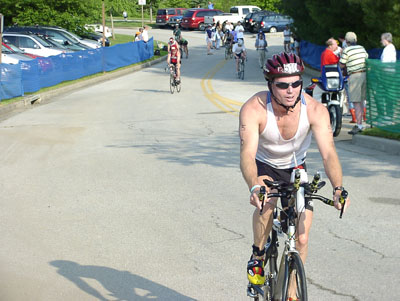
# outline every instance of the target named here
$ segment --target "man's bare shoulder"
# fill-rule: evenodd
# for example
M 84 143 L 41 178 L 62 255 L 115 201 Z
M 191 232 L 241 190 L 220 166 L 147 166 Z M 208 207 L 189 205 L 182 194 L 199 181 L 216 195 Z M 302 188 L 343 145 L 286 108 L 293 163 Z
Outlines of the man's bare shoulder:
M 255 94 L 247 100 L 241 109 L 241 114 L 247 114 L 248 112 L 257 113 L 255 112 L 260 112 L 260 113 L 265 111 L 267 95 L 267 91 L 262 91 Z
M 304 95 L 306 101 L 307 107 L 307 113 L 309 120 L 311 124 L 318 121 L 327 116 L 328 112 L 325 106 L 306 93 L 302 94 Z

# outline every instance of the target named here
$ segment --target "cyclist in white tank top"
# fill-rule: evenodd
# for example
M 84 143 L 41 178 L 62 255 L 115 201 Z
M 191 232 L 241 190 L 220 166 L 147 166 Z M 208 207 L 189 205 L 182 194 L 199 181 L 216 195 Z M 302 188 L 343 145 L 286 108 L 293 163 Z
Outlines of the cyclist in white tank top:
M 268 199 L 264 201 L 262 214 L 260 214 L 261 202 L 258 197 L 260 187 L 264 186 L 263 179 L 290 182 L 290 175 L 294 167 L 306 168 L 304 160 L 311 141 L 311 132 L 314 137 L 323 160 L 325 171 L 333 188 L 333 197 L 336 209 L 341 210 L 339 199 L 342 189 L 342 169 L 335 149 L 328 111 L 325 107 L 310 96 L 302 92 L 302 82 L 301 75 L 304 69 L 303 61 L 295 54 L 289 53 L 282 53 L 267 60 L 264 70 L 264 75 L 268 83 L 269 92 L 264 91 L 256 94 L 243 105 L 240 112 L 240 123 L 239 127 L 241 144 L 240 155 L 240 168 L 250 191 L 250 204 L 256 207 L 253 217 L 253 228 L 254 240 L 252 257 L 248 264 L 248 278 L 251 284 L 265 283 L 262 260 L 265 251 L 264 247 L 272 226 L 272 216 L 273 210 L 276 205 L 276 199 Z M 299 226 L 296 236 L 296 247 L 304 263 L 306 259 L 308 247 L 308 238 L 313 216 L 312 206 L 306 203 L 305 210 L 299 217 Z M 295 293 L 291 292 L 288 297 L 296 298 Z M 347 198 L 345 208 L 351 202 Z M 266 187 L 267 193 L 270 188 Z
M 303 163 L 306 157 L 306 154 L 311 142 L 311 133 L 310 124 L 308 120 L 306 102 L 304 96 L 301 94 L 301 102 L 300 117 L 296 134 L 291 138 L 286 140 L 280 134 L 272 105 L 271 95 L 268 91 L 266 103 L 267 109 L 267 123 L 264 129 L 260 135 L 256 157 L 257 160 L 278 169 L 284 169 L 296 167 L 295 161 L 299 166 Z M 293 152 L 296 156 L 296 161 L 293 159 Z

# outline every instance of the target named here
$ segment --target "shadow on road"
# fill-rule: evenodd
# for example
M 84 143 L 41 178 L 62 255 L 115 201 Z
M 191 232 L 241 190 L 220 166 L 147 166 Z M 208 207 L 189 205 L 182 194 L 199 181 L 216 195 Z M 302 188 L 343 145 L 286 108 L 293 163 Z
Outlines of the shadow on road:
M 146 300 L 150 299 L 165 300 L 176 300 L 187 301 L 196 299 L 185 296 L 171 289 L 134 274 L 127 271 L 121 271 L 111 268 L 99 266 L 83 265 L 70 261 L 62 260 L 50 261 L 50 265 L 58 268 L 58 273 L 72 282 L 83 291 L 99 300 L 110 300 L 110 298 L 118 300 Z M 109 293 L 106 297 L 86 282 L 83 278 L 97 280 Z

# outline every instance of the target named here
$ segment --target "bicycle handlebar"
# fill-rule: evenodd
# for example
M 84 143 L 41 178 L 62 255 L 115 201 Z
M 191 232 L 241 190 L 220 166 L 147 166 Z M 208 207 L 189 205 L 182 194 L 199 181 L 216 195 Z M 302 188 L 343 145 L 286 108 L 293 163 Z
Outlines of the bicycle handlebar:
M 334 201 L 320 195 L 314 194 L 323 187 L 327 184 L 323 181 L 320 182 L 320 177 L 319 173 L 315 174 L 312 182 L 310 183 L 299 184 L 300 178 L 295 176 L 295 183 L 288 184 L 281 181 L 272 181 L 264 180 L 264 182 L 269 188 L 278 190 L 278 192 L 266 193 L 266 189 L 264 185 L 260 189 L 259 198 L 261 202 L 261 207 L 260 214 L 261 216 L 263 210 L 265 197 L 270 198 L 279 197 L 283 197 L 290 198 L 300 187 L 304 187 L 304 196 L 306 201 L 313 200 L 319 200 L 328 205 L 334 206 Z M 340 218 L 342 218 L 347 197 L 348 197 L 348 192 L 344 189 L 340 195 L 339 202 L 342 206 L 340 214 Z

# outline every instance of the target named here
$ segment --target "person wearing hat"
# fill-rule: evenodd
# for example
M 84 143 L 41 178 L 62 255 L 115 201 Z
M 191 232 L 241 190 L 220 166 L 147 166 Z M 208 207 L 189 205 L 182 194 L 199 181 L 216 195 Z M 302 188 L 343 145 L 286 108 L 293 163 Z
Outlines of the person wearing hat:
M 357 44 L 357 35 L 353 32 L 346 32 L 345 39 L 348 46 L 344 49 L 340 60 L 339 61 L 342 68 L 346 67 L 347 72 L 349 75 L 349 95 L 351 100 L 354 105 L 357 123 L 348 133 L 352 135 L 357 134 L 363 130 L 363 124 L 364 102 L 366 98 L 366 59 L 368 58 L 368 54 L 363 46 Z
M 243 40 L 244 38 L 244 30 L 243 26 L 242 26 L 240 21 L 238 21 L 236 26 L 235 29 L 235 30 L 237 34 L 237 38 L 238 40 L 241 39 Z

